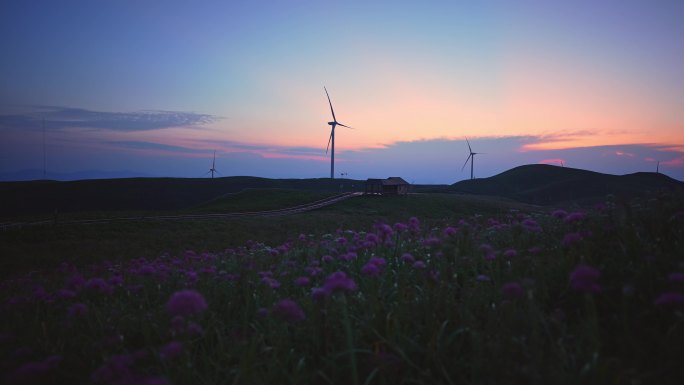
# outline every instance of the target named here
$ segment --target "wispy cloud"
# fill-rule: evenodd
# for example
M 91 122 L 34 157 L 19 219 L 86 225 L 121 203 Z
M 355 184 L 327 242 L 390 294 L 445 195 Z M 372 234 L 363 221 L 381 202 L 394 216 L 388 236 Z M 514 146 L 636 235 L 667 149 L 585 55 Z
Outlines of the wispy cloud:
M 195 149 L 187 147 L 171 145 L 164 144 L 160 143 L 141 141 L 109 141 L 104 143 L 108 145 L 113 145 L 117 147 L 138 150 L 155 150 L 167 152 L 178 153 L 206 153 L 207 151 L 203 149 Z
M 221 118 L 216 116 L 191 112 L 148 110 L 129 112 L 105 112 L 76 108 L 52 106 L 35 106 L 32 111 L 12 114 L 0 115 L 0 127 L 18 129 L 36 129 L 41 127 L 43 119 L 48 129 L 86 128 L 128 132 L 153 130 L 180 127 L 195 127 L 211 123 Z

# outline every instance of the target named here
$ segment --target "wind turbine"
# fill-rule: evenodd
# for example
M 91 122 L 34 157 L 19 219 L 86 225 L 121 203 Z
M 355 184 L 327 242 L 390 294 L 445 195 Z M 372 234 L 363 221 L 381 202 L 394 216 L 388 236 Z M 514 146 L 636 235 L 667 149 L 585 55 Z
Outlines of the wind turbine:
M 330 178 L 334 180 L 334 160 L 335 138 L 335 128 L 337 125 L 348 128 L 353 129 L 353 128 L 345 125 L 341 123 L 337 122 L 329 95 L 324 85 L 324 87 L 330 106 L 333 118 L 333 121 L 328 123 L 331 127 L 331 133 L 329 139 L 328 145 L 326 149 L 326 155 L 332 142 L 331 155 L 331 165 Z
M 218 173 L 218 170 L 216 170 L 215 165 L 215 149 L 214 152 L 212 164 L 212 166 L 206 174 L 205 172 L 205 175 L 211 173 L 211 177 L 213 180 L 214 176 L 214 173 Z
M 469 159 L 471 162 L 471 180 L 474 179 L 473 175 L 474 163 L 474 159 L 475 155 L 480 154 L 484 154 L 482 153 L 477 153 L 473 152 L 468 140 L 466 136 L 465 140 L 466 139 L 470 153 L 463 166 L 462 168 L 462 172 L 463 170 L 467 164 Z
M 43 179 L 46 179 L 46 137 L 45 124 L 45 120 L 43 117 L 42 121 L 43 141 Z
M 656 173 L 659 173 L 659 167 L 660 161 L 657 161 L 657 166 Z

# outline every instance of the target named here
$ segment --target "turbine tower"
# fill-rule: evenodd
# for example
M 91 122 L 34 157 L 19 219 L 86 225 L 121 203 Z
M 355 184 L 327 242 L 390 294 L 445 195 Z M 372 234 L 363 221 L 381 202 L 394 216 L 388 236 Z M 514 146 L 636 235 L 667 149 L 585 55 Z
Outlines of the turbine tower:
M 335 139 L 335 128 L 337 125 L 348 128 L 352 129 L 353 128 L 338 122 L 336 119 L 330 98 L 326 88 L 324 87 L 330 106 L 333 119 L 333 121 L 328 123 L 331 127 L 331 133 L 329 139 L 328 145 L 326 149 L 326 154 L 328 153 L 328 149 L 331 149 L 331 165 L 330 178 L 334 180 L 334 161 Z M 330 146 L 332 142 L 332 148 Z
M 462 168 L 462 172 L 470 159 L 471 165 L 471 175 L 470 180 L 474 179 L 473 175 L 474 167 L 474 159 L 475 155 L 479 154 L 483 154 L 481 153 L 477 153 L 473 152 L 468 140 L 466 136 L 465 140 L 466 139 L 468 145 L 469 151 L 469 155 L 464 164 Z
M 214 176 L 214 173 L 218 173 L 218 170 L 216 170 L 215 165 L 215 149 L 214 151 L 213 159 L 212 163 L 212 167 L 209 170 L 205 175 L 211 173 L 211 177 L 213 180 Z

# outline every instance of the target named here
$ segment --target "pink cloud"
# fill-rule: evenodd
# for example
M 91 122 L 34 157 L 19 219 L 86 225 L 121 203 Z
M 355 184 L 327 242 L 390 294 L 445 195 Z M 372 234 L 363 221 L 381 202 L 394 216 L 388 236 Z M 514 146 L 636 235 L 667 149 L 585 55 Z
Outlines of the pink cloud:
M 310 160 L 330 162 L 330 158 L 326 156 L 309 155 L 289 154 L 282 153 L 276 152 L 271 152 L 255 151 L 254 153 L 258 154 L 264 158 L 271 159 L 289 159 Z
M 666 161 L 661 162 L 662 165 L 664 165 L 672 167 L 684 167 L 684 156 L 681 156 L 674 159 Z
M 630 153 L 629 153 L 621 151 L 615 151 L 614 155 L 621 156 L 634 157 L 635 155 L 636 154 Z
M 565 162 L 565 160 L 564 159 L 556 158 L 550 158 L 552 159 L 547 159 L 541 160 L 536 163 L 541 164 L 559 165 L 563 165 Z

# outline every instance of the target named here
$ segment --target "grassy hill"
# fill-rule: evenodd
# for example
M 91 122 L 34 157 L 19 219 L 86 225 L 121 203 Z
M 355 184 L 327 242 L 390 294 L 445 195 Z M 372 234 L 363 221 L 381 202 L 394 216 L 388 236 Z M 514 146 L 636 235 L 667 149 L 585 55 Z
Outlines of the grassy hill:
M 299 190 L 337 192 L 357 190 L 363 188 L 362 182 L 346 179 L 331 180 L 327 178 L 313 179 L 272 179 L 240 176 L 211 179 L 169 178 L 137 178 L 86 180 L 65 182 L 52 181 L 0 182 L 0 199 L 3 203 L 3 211 L 0 216 L 9 217 L 23 215 L 51 215 L 56 211 L 60 213 L 71 212 L 104 211 L 153 211 L 176 210 L 190 208 L 232 193 L 236 193 L 248 188 L 257 189 L 294 189 Z
M 504 197 L 527 203 L 542 205 L 574 204 L 588 204 L 603 200 L 608 194 L 612 194 L 621 199 L 629 199 L 649 192 L 682 189 L 684 184 L 663 174 L 649 173 L 643 172 L 618 176 L 578 169 L 539 164 L 520 166 L 488 178 L 461 181 L 450 186 L 448 190 L 456 192 L 489 195 Z

